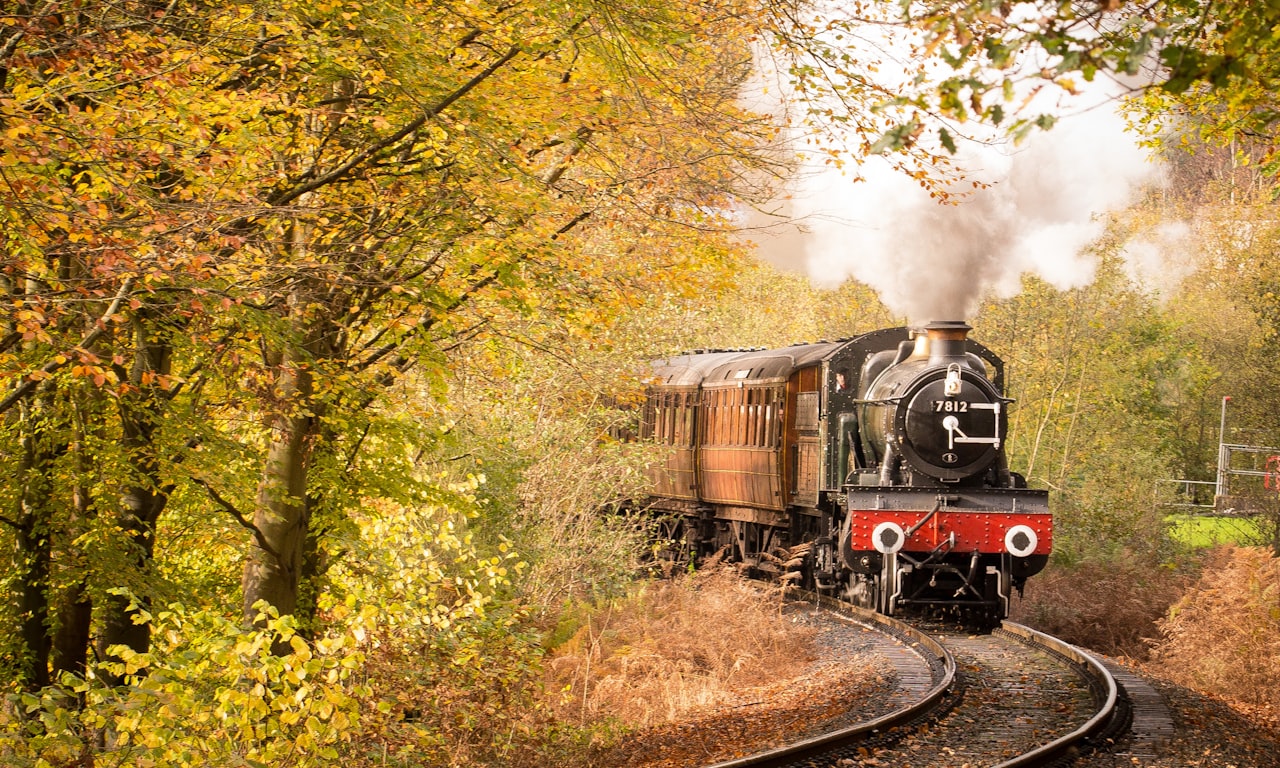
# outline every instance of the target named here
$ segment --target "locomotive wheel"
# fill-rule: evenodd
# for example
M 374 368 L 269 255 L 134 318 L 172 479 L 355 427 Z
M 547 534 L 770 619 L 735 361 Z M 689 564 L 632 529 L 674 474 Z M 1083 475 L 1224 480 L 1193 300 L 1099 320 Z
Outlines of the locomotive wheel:
M 687 537 L 683 518 L 674 516 L 658 520 L 652 555 L 666 573 L 682 570 L 689 566 L 693 553 Z
M 885 556 L 881 574 L 873 578 L 876 586 L 875 592 L 876 600 L 875 606 L 877 611 L 885 615 L 893 615 L 893 597 L 898 588 L 897 557 L 891 554 Z

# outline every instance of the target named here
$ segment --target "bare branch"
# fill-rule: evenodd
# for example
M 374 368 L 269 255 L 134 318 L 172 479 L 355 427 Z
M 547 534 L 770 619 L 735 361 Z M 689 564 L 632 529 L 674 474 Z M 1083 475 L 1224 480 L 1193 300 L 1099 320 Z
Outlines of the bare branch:
M 192 477 L 194 481 L 206 489 L 212 501 L 229 513 L 241 526 L 253 533 L 254 538 L 258 547 L 279 561 L 281 556 L 270 544 L 263 533 L 246 515 L 214 489 L 208 481 L 198 477 Z
M 413 134 L 429 121 L 440 114 L 520 54 L 523 49 L 517 45 L 512 45 L 500 58 L 449 95 L 398 130 L 358 152 L 334 168 L 290 189 L 282 191 L 268 199 L 268 204 L 275 206 L 285 205 L 308 193 L 326 186 L 341 179 L 355 169 Z

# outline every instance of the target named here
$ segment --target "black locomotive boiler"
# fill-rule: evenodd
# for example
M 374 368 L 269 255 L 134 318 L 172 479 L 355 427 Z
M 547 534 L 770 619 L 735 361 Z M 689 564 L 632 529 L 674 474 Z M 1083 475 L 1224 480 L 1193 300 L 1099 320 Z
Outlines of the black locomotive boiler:
M 1007 404 L 1002 359 L 967 336 L 971 327 L 962 322 L 933 322 L 922 329 L 888 328 L 845 340 L 766 350 L 695 352 L 655 362 L 643 412 L 641 435 L 667 447 L 664 459 L 651 469 L 651 507 L 670 523 L 666 534 L 697 558 L 721 551 L 752 568 L 799 580 L 820 591 L 840 593 L 885 614 L 949 612 L 971 622 L 993 622 L 1007 616 L 1011 594 L 1046 565 L 1054 530 L 1045 491 L 1031 489 L 1006 464 Z

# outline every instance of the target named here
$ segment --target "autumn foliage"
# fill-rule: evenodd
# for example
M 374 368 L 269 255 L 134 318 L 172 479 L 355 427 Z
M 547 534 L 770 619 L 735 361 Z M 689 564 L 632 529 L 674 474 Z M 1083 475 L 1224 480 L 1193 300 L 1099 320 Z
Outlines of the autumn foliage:
M 1276 630 L 1280 617 L 1280 561 L 1265 547 L 1241 547 L 1218 552 L 1207 565 L 1201 580 L 1174 605 L 1161 625 L 1162 636 L 1154 647 L 1152 665 L 1163 675 L 1183 685 L 1250 705 L 1269 708 L 1273 719 L 1280 710 L 1280 634 Z
M 0 330 L 0 414 L 6 442 L 3 521 L 15 547 L 9 585 L 18 596 L 8 623 L 17 677 L 36 690 L 61 671 L 83 671 L 90 643 L 148 651 L 147 607 L 183 590 L 161 574 L 167 521 L 217 520 L 212 539 L 237 530 L 245 546 L 228 568 L 239 569 L 238 610 L 251 622 L 263 600 L 311 633 L 325 579 L 365 495 L 406 500 L 430 491 L 409 460 L 432 436 L 387 414 L 431 408 L 454 352 L 535 311 L 560 318 L 580 337 L 609 322 L 632 298 L 728 253 L 717 237 L 735 173 L 770 164 L 755 153 L 773 129 L 734 103 L 744 52 L 736 15 L 700 6 L 617 7 L 346 1 L 302 3 L 284 1 L 253 4 L 84 3 L 20 8 L 0 28 L 0 109 L 5 257 L 0 279 L 6 310 Z
M 1179 569 L 1151 561 L 1150 557 L 1131 552 L 1074 563 L 1052 565 L 1029 584 L 1023 597 L 1015 601 L 1011 618 L 1079 645 L 1107 655 L 1143 660 L 1149 656 L 1151 642 L 1159 636 L 1159 622 L 1193 580 L 1195 572 L 1192 568 Z
M 456 487 L 479 479 L 439 468 L 434 452 L 452 426 L 440 407 L 446 379 L 461 353 L 501 338 L 529 338 L 530 316 L 559 325 L 569 343 L 589 339 L 645 295 L 696 292 L 735 248 L 721 236 L 740 180 L 776 165 L 759 151 L 776 127 L 744 111 L 735 98 L 749 61 L 747 16 L 737 4 L 426 3 L 413 0 L 170 4 L 93 1 L 18 5 L 0 15 L 0 297 L 0 532 L 5 550 L 0 636 L 7 703 L 1 712 L 6 762 L 76 759 L 81 751 L 166 765 L 325 758 L 351 734 L 355 713 L 374 718 L 384 700 L 351 680 L 365 662 L 366 611 L 380 607 L 379 649 L 411 649 L 427 660 L 424 676 L 488 664 L 511 686 L 537 656 L 522 644 L 490 660 L 480 639 L 511 629 L 487 609 L 510 584 L 509 543 L 469 538 L 478 503 Z M 410 705 L 420 722 L 440 711 L 432 738 L 476 745 L 474 754 L 502 754 L 487 734 L 509 732 L 462 699 Z M 279 742 L 263 731 L 236 748 L 235 704 L 279 718 Z M 357 648 L 336 679 L 312 686 L 326 648 Z M 517 601 L 507 594 L 508 621 L 519 623 Z M 387 518 L 421 526 L 389 533 Z M 436 509 L 429 523 L 405 511 Z M 220 722 L 186 716 L 217 711 Z
M 84 0 L 8 3 L 0 13 L 0 633 L 0 761 L 7 765 L 285 765 L 544 764 L 596 736 L 611 714 L 640 724 L 671 716 L 807 659 L 774 603 L 713 574 L 626 601 L 642 531 L 598 512 L 634 492 L 644 457 L 607 439 L 641 381 L 635 360 L 692 345 L 781 344 L 897 323 L 856 286 L 828 295 L 761 267 L 741 269 L 740 207 L 765 200 L 793 150 L 773 145 L 787 121 L 847 129 L 854 153 L 900 148 L 895 163 L 926 184 L 935 153 L 902 125 L 932 107 L 872 82 L 883 57 L 845 45 L 859 20 L 828 21 L 791 2 L 304 0 L 207 1 Z M 1191 328 L 1222 351 L 1187 355 L 1187 332 L 1123 289 L 1113 247 L 1096 289 L 1067 295 L 1042 287 L 988 315 L 990 335 L 1016 352 L 1030 443 L 1018 445 L 1032 482 L 1056 488 L 1080 540 L 1134 530 L 1134 456 L 1145 478 L 1164 471 L 1172 449 L 1147 435 L 1179 435 L 1183 467 L 1201 467 L 1221 380 L 1212 362 L 1250 361 L 1235 380 L 1256 388 L 1254 422 L 1269 423 L 1267 365 L 1276 358 L 1274 259 L 1225 258 L 1257 269 L 1210 276 L 1241 302 L 1214 300 L 1213 318 L 1258 314 L 1258 332 Z M 783 86 L 814 101 L 791 115 L 756 115 L 740 98 L 757 60 L 773 60 Z M 543 630 L 563 605 L 611 605 L 573 628 L 544 679 Z M 643 629 L 654 615 L 682 617 L 665 642 Z M 1268 254 L 1259 234 L 1242 252 Z M 834 165 L 848 157 L 813 144 Z

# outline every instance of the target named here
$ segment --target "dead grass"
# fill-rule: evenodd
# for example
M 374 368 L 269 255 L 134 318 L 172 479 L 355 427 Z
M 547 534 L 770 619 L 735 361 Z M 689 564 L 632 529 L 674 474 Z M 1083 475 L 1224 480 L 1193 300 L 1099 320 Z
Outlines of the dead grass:
M 679 721 L 727 700 L 746 687 L 799 674 L 813 658 L 812 635 L 784 618 L 781 592 L 739 578 L 732 569 L 720 565 L 674 579 L 650 583 L 632 597 L 596 611 L 567 641 L 554 648 L 547 663 L 547 691 L 558 696 L 555 705 L 565 721 L 583 724 L 612 719 L 629 727 L 645 727 Z
M 1159 636 L 1158 624 L 1169 608 L 1193 582 L 1196 568 L 1176 569 L 1132 553 L 1123 553 L 1117 556 L 1088 560 L 1066 567 L 1053 564 L 1029 582 L 1024 599 L 1015 602 L 1011 619 L 1106 655 L 1144 660 L 1149 657 L 1151 642 Z
M 1280 559 L 1274 558 L 1266 547 L 1224 549 L 1206 567 L 1201 580 L 1180 599 L 1160 626 L 1163 638 L 1154 647 L 1151 667 L 1159 674 L 1181 685 L 1280 713 Z
M 700 710 L 690 718 L 629 732 L 624 739 L 594 751 L 582 768 L 696 768 L 787 744 L 802 737 L 823 732 L 850 712 L 871 706 L 888 695 L 883 680 L 863 660 L 855 655 L 847 661 L 815 666 L 798 678 L 778 680 L 767 686 L 746 689 L 715 710 Z M 854 719 L 867 719 L 861 715 L 854 715 Z

